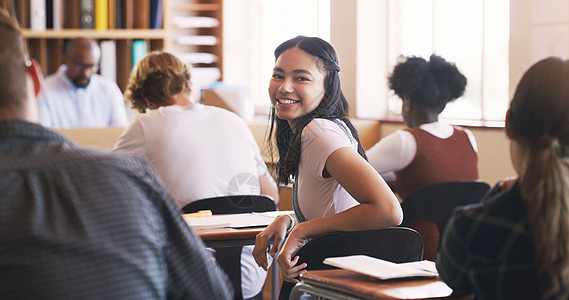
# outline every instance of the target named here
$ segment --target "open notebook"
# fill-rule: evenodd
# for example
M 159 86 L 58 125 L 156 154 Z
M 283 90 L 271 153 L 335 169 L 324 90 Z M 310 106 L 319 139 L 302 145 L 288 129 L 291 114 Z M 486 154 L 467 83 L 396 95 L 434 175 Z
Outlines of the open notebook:
M 438 275 L 434 262 L 425 260 L 421 261 L 404 263 L 395 263 L 384 260 L 363 255 L 355 255 L 351 256 L 326 258 L 323 263 L 340 268 L 349 270 L 383 280 L 388 279 L 415 277 L 437 277 Z
M 193 229 L 208 229 L 229 227 L 234 228 L 259 227 L 268 226 L 273 221 L 276 216 L 283 214 L 292 214 L 294 211 L 271 211 L 271 212 L 230 214 L 214 215 L 206 217 L 193 218 L 191 217 L 184 217 L 184 219 L 189 226 Z

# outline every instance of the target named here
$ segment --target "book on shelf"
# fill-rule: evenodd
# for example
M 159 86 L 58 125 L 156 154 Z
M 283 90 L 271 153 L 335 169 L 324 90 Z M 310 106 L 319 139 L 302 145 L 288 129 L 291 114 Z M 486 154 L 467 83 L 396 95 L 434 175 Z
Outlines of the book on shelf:
M 52 6 L 53 30 L 61 30 L 63 27 L 63 0 L 51 0 L 53 1 Z
M 80 17 L 79 12 L 79 1 L 81 0 L 67 0 L 65 1 L 65 5 L 63 8 L 63 24 L 65 28 L 71 29 L 75 29 L 79 28 Z
M 108 28 L 109 11 L 108 10 L 108 0 L 94 0 L 94 12 L 95 24 L 94 26 L 96 30 L 107 30 Z
M 149 0 L 139 0 L 135 1 L 132 1 L 132 12 L 134 12 L 133 17 L 133 22 L 132 27 L 138 29 L 148 29 L 149 27 L 150 5 Z
M 30 29 L 34 31 L 45 31 L 47 22 L 46 17 L 46 0 L 30 0 Z
M 115 12 L 116 19 L 115 17 L 116 28 L 127 29 L 132 29 L 133 25 L 134 11 L 133 12 L 134 6 L 133 1 L 129 0 L 115 0 L 115 6 L 116 14 Z
M 147 46 L 147 42 L 144 40 L 134 40 L 132 43 L 132 66 L 134 67 L 140 60 L 146 56 L 148 50 Z
M 107 10 L 108 14 L 108 21 L 107 23 L 108 29 L 113 29 L 117 28 L 115 23 L 116 19 L 115 12 L 116 8 L 116 4 L 115 0 L 108 0 Z
M 63 11 L 63 5 L 62 0 L 46 0 L 46 28 L 48 29 L 61 30 L 62 28 L 63 19 L 62 15 Z
M 79 22 L 80 28 L 85 29 L 93 29 L 94 27 L 94 0 L 79 0 L 79 13 L 80 17 Z
M 159 29 L 163 27 L 163 1 L 161 0 L 150 0 L 150 5 L 149 14 L 150 12 L 149 21 L 150 19 L 149 28 L 152 29 Z
M 117 64 L 116 53 L 116 45 L 115 41 L 111 40 L 104 40 L 100 42 L 101 53 L 100 72 L 102 76 L 107 78 L 115 82 L 116 82 L 117 76 L 116 68 Z
M 53 29 L 53 20 L 54 22 L 53 15 L 53 0 L 45 0 L 46 12 L 45 10 L 46 18 L 46 29 Z

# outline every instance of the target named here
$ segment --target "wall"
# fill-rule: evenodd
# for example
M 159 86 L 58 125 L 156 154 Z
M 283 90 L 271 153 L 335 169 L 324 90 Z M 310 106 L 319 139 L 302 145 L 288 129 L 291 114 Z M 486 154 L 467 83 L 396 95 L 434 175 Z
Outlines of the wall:
M 559 56 L 566 59 L 569 57 L 569 0 L 510 0 L 510 56 L 509 60 L 510 66 L 510 99 L 518 82 L 523 74 L 531 65 L 539 60 L 548 56 Z

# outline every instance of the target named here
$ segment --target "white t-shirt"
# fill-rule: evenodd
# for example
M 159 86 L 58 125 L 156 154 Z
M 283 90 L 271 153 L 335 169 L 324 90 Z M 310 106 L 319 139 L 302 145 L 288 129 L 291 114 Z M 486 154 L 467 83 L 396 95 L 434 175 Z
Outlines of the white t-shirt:
M 235 114 L 220 108 L 198 104 L 186 106 L 164 106 L 137 116 L 133 122 L 118 139 L 115 149 L 124 150 L 146 156 L 165 183 L 177 204 L 181 208 L 195 200 L 235 194 L 260 194 L 259 176 L 268 172 L 257 144 L 246 123 Z
M 369 162 L 381 175 L 387 181 L 395 181 L 395 172 L 403 169 L 409 165 L 415 157 L 417 149 L 416 141 L 412 134 L 405 130 L 397 130 L 397 131 L 383 138 L 371 148 L 366 153 Z M 437 137 L 443 139 L 447 139 L 454 133 L 454 129 L 451 125 L 440 122 L 434 122 L 421 125 L 420 128 Z M 468 137 L 475 152 L 478 150 L 476 140 L 471 131 L 465 128 L 464 130 Z
M 124 150 L 146 156 L 162 179 L 180 208 L 196 200 L 207 198 L 236 194 L 260 194 L 259 176 L 268 172 L 257 144 L 247 124 L 237 115 L 221 108 L 196 104 L 185 106 L 164 106 L 146 113 L 137 115 L 133 122 L 118 139 L 115 150 Z M 252 254 L 253 246 L 245 246 L 242 251 L 241 260 L 242 291 L 244 298 L 250 298 L 261 292 L 267 273 L 255 263 Z
M 56 73 L 46 77 L 45 83 L 38 100 L 38 106 L 40 122 L 44 126 L 56 128 L 87 128 L 124 127 L 128 126 L 128 120 L 126 112 L 125 103 L 122 93 L 116 83 L 98 74 L 93 74 L 87 87 L 83 88 L 76 87 L 66 74 L 67 66 L 61 65 Z
M 330 154 L 339 149 L 345 147 L 350 147 L 356 151 L 358 147 L 357 141 L 352 135 L 347 126 L 341 121 L 339 121 L 344 130 L 337 124 L 331 120 L 323 119 L 313 119 L 303 130 L 301 138 L 301 154 L 298 178 L 297 196 L 299 207 L 306 220 L 314 219 L 339 213 L 359 204 L 334 178 L 324 178 L 322 175 L 327 160 Z

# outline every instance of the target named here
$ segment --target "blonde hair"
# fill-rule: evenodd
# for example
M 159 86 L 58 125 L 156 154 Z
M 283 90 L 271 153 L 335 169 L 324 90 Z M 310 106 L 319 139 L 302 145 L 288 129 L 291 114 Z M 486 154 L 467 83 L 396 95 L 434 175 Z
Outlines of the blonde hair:
M 166 52 L 152 52 L 137 63 L 132 72 L 126 89 L 125 96 L 131 103 L 132 108 L 136 109 L 141 113 L 145 113 L 148 108 L 147 100 L 153 108 L 170 104 L 170 97 L 180 93 L 191 94 L 191 76 L 190 67 L 183 62 L 174 55 Z
M 506 125 L 510 137 L 520 144 L 522 157 L 525 162 L 520 177 L 520 191 L 528 212 L 529 229 L 533 238 L 535 253 L 535 263 L 543 290 L 543 297 L 547 299 L 568 299 L 569 293 L 569 121 L 569 62 L 556 58 L 547 58 L 533 65 L 522 77 L 511 103 Z

